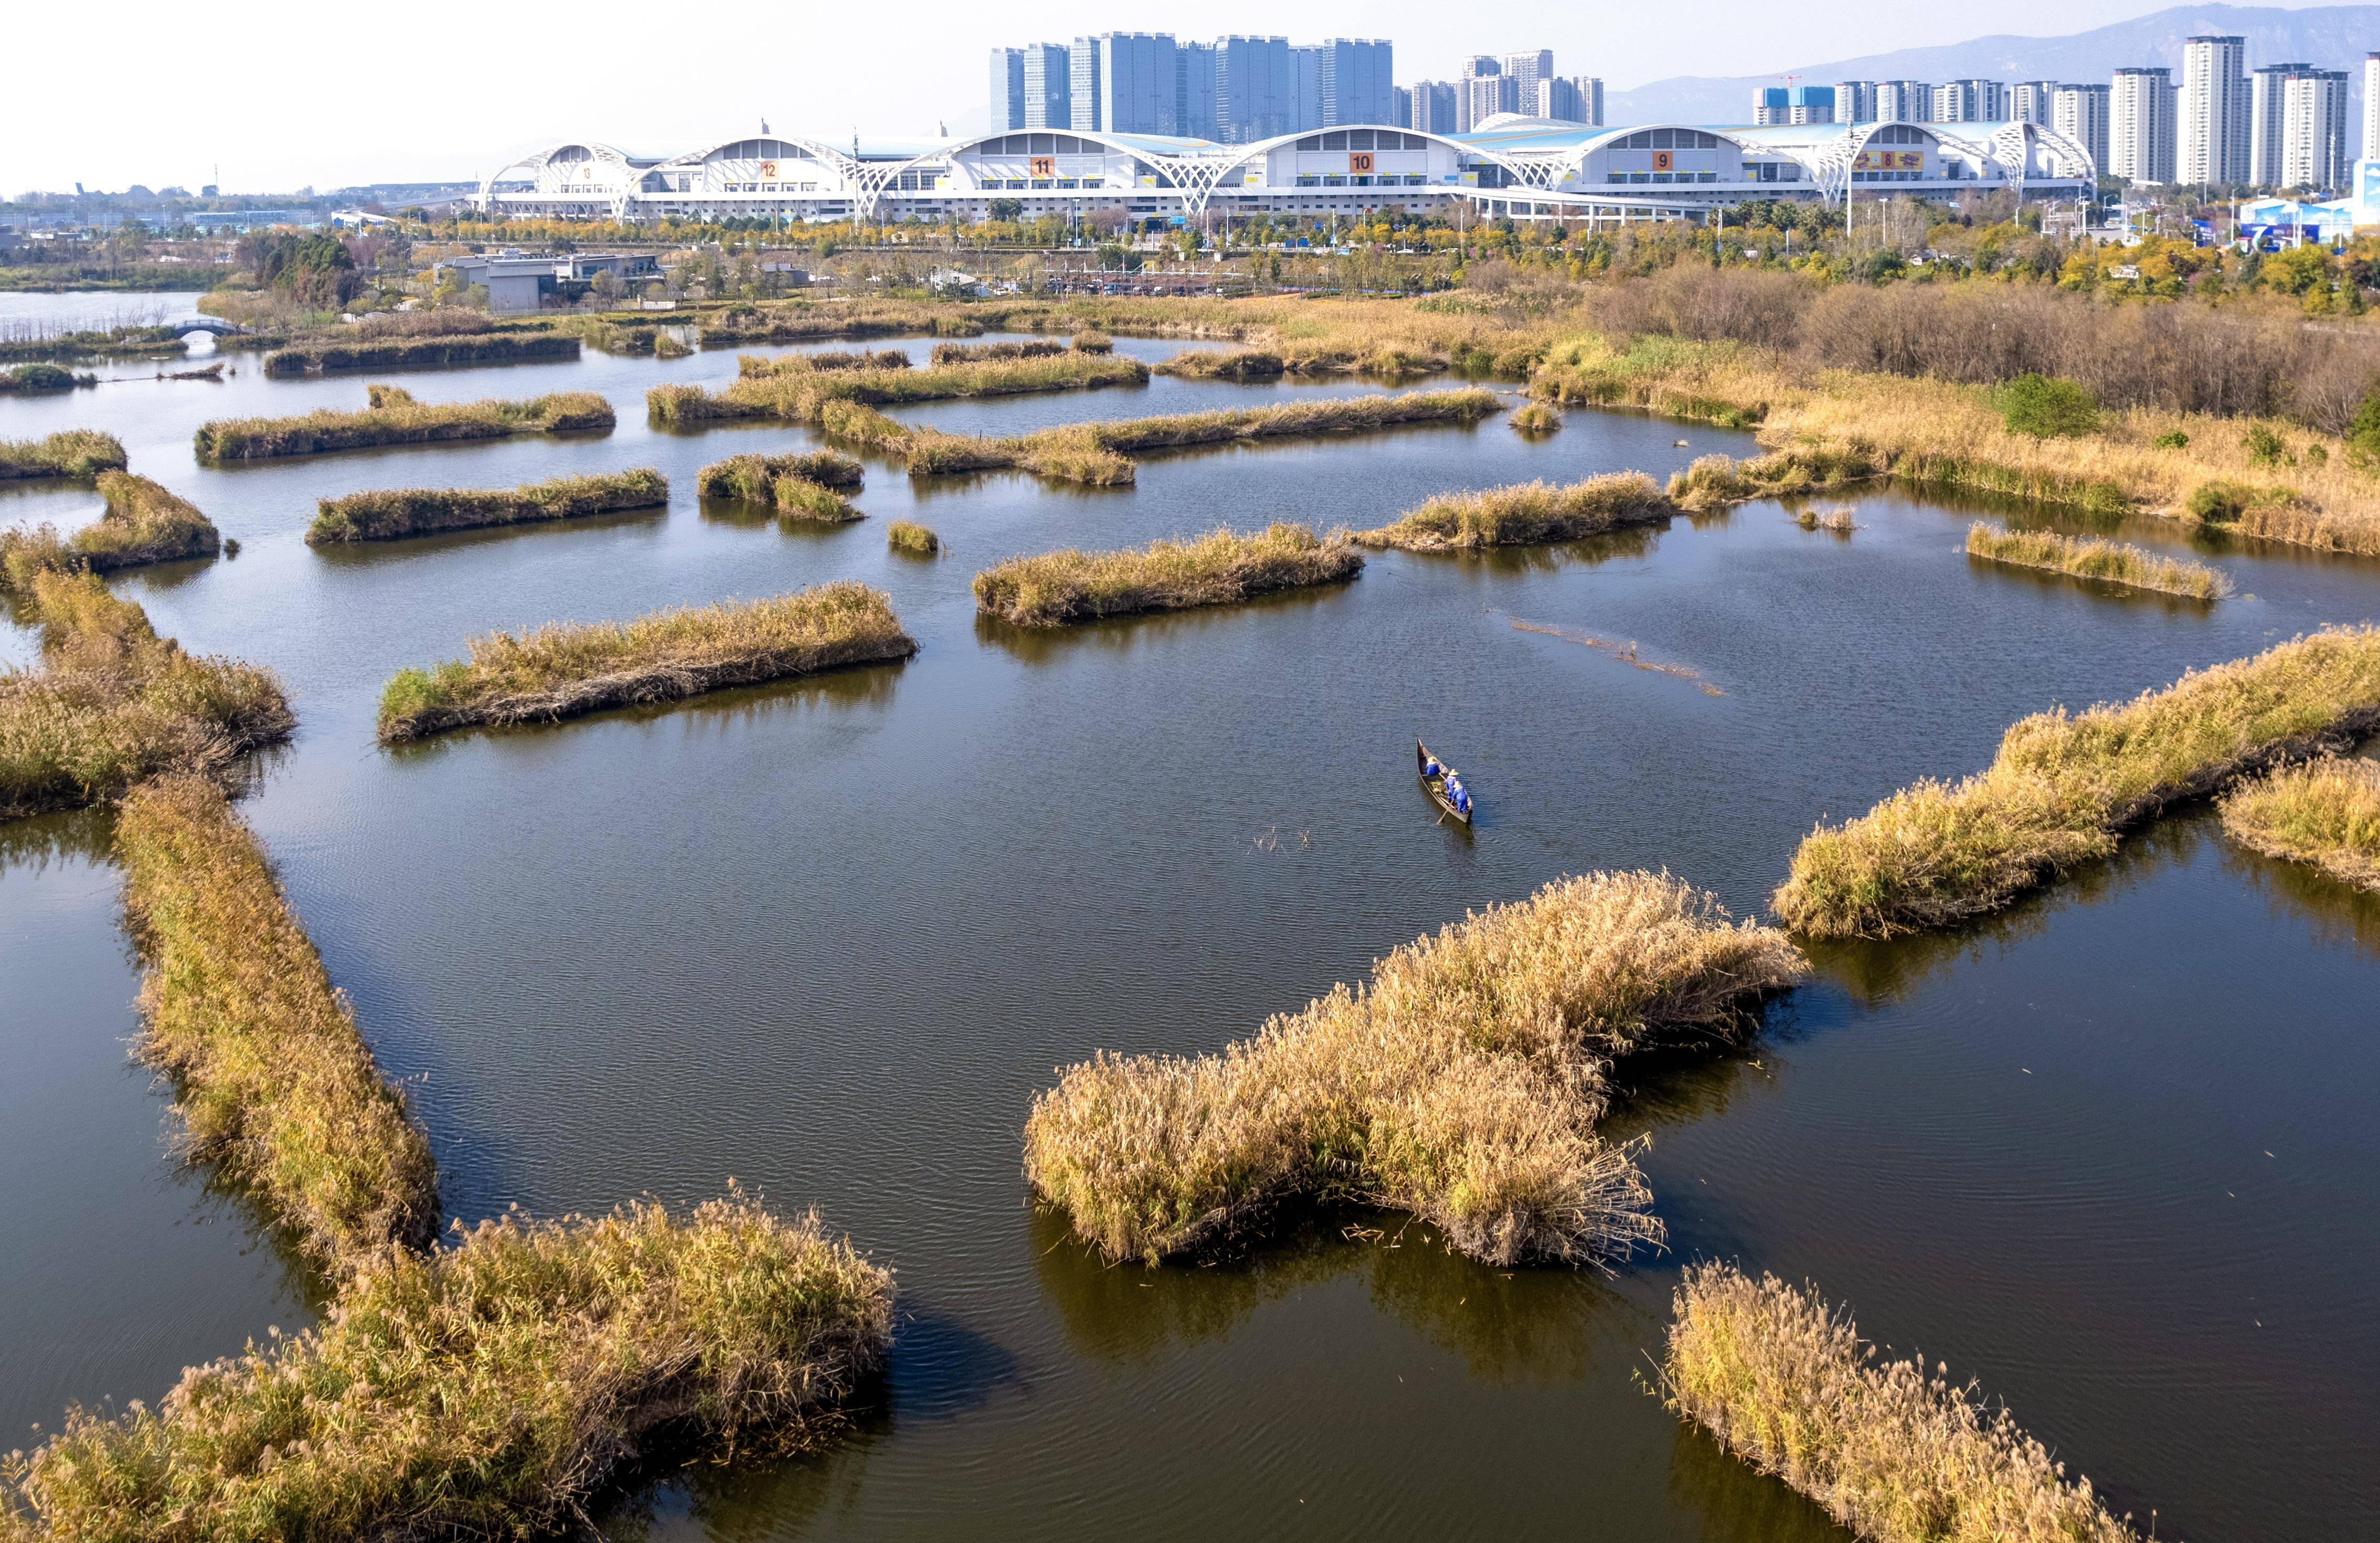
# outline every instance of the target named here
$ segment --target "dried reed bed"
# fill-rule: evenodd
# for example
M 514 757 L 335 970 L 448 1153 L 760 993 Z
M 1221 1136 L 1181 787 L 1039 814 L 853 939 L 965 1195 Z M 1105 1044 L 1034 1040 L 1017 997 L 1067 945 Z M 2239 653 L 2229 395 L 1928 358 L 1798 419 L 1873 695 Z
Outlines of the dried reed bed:
M 1125 452 L 1276 438 L 1373 431 L 1394 426 L 1437 422 L 1470 423 L 1498 410 L 1494 393 L 1471 389 L 1429 393 L 1384 394 L 1235 409 L 1062 425 L 1016 437 L 964 436 L 902 424 L 856 401 L 832 401 L 821 406 L 816 421 L 828 434 L 905 458 L 912 476 L 943 475 L 992 469 L 1021 468 L 1050 479 L 1095 485 L 1130 485 L 1137 474 Z
M 1185 349 L 1157 366 L 1157 372 L 1181 378 L 1243 382 L 1277 379 L 1283 376 L 1320 376 L 1361 373 L 1391 376 L 1432 373 L 1449 369 L 1450 360 L 1442 352 L 1390 343 L 1378 344 L 1310 342 L 1230 350 Z
M 986 361 L 1054 357 L 1068 352 L 1069 344 L 1049 340 L 1026 340 L 979 344 L 941 343 L 933 347 L 930 357 L 931 365 L 941 367 Z
M 1971 556 L 1994 562 L 2052 571 L 2125 587 L 2209 601 L 2232 594 L 2232 581 L 2220 570 L 2200 562 L 2154 554 L 2131 544 L 2069 536 L 2048 531 L 2003 529 L 1979 520 L 1971 525 L 1965 549 Z
M 790 476 L 823 488 L 857 490 L 864 484 L 864 467 L 855 459 L 829 451 L 773 455 L 740 455 L 703 466 L 698 475 L 698 492 L 701 497 L 738 499 L 761 503 L 770 502 L 776 482 Z
M 613 411 L 603 396 L 586 392 L 551 394 L 525 400 L 493 399 L 456 404 L 422 404 L 402 388 L 375 383 L 369 389 L 370 406 L 360 411 L 321 410 L 292 417 L 211 420 L 196 431 L 196 449 L 201 459 L 224 460 L 267 458 L 395 444 L 443 443 L 504 437 L 517 433 L 610 430 L 616 425 Z
M 385 686 L 380 704 L 377 734 L 384 744 L 411 740 L 464 726 L 552 720 L 626 705 L 677 699 L 720 688 L 794 676 L 856 663 L 906 658 L 917 650 L 882 593 L 852 581 L 840 581 L 767 600 L 659 611 L 625 623 L 552 624 L 517 634 L 495 633 L 471 639 L 469 660 L 401 671 Z
M 1532 402 L 1515 410 L 1508 424 L 1515 431 L 1533 438 L 1557 432 L 1562 426 L 1561 416 L 1556 409 L 1543 402 Z
M 2104 412 L 2096 433 L 2042 438 L 2010 431 L 1987 387 L 1840 370 L 1806 371 L 1740 345 L 1647 336 L 1622 349 L 1592 336 L 1557 347 L 1534 378 L 1533 391 L 1548 400 L 1637 406 L 1676 416 L 1757 429 L 1767 454 L 1741 462 L 1708 456 L 1672 482 L 1671 492 L 1689 507 L 1787 496 L 1888 477 L 1920 487 L 1984 491 L 2106 514 L 2137 510 L 2185 521 L 2229 524 L 2241 534 L 2337 552 L 2380 554 L 2380 490 L 2342 441 L 2277 419 L 2229 418 L 2144 407 Z
M 887 528 L 888 545 L 892 550 L 924 556 L 932 556 L 940 553 L 941 547 L 938 535 L 930 529 L 910 521 L 894 520 Z
M 621 472 L 561 477 L 508 490 L 425 489 L 374 490 L 322 500 L 304 539 L 312 545 L 398 540 L 455 530 L 562 520 L 615 511 L 667 505 L 669 482 L 658 469 L 648 468 Z
M 832 403 L 889 404 L 1026 394 L 1146 383 L 1148 370 L 1135 359 L 1062 354 L 1053 358 L 998 360 L 924 369 L 816 371 L 795 356 L 778 360 L 746 355 L 739 361 L 740 378 L 717 393 L 689 384 L 665 384 L 648 391 L 648 410 L 658 422 L 679 425 L 714 419 L 752 419 L 817 423 Z
M 1551 882 L 1525 902 L 1492 907 L 1390 954 L 1357 989 L 1342 987 L 1211 1057 L 1099 1055 L 1062 1072 L 1056 1087 L 1036 1097 L 1024 1136 L 1026 1173 L 1038 1194 L 1111 1258 L 1156 1260 L 1220 1243 L 1293 1196 L 1380 1204 L 1421 1215 L 1463 1251 L 1492 1263 L 1604 1261 L 1663 1233 L 1630 1151 L 1597 1136 L 1612 1058 L 1661 1040 L 1739 1032 L 1760 997 L 1801 980 L 1806 964 L 1776 929 L 1733 921 L 1716 899 L 1666 874 L 1598 873 Z
M 129 463 L 122 443 L 113 435 L 95 430 L 71 430 L 58 431 L 40 440 L 0 441 L 0 480 L 88 479 L 108 470 L 124 471 Z
M 1367 546 L 1431 551 L 1569 541 L 1628 527 L 1658 523 L 1677 510 L 1650 477 L 1640 472 L 1620 472 L 1597 476 L 1561 487 L 1540 480 L 1471 492 L 1437 495 L 1390 525 L 1356 534 L 1355 540 Z
M 1825 530 L 1831 534 L 1846 537 L 1856 529 L 1855 511 L 1848 505 L 1805 506 L 1793 513 L 1794 523 L 1804 530 Z
M 32 576 L 26 614 L 42 629 L 40 667 L 0 671 L 0 819 L 12 819 L 115 798 L 141 779 L 174 772 L 219 774 L 249 751 L 286 738 L 296 721 L 272 672 L 238 662 L 188 655 L 173 639 L 158 638 L 140 606 L 113 597 L 95 575 L 44 571 Z
M 2342 881 L 2380 892 L 2380 763 L 2360 759 L 2326 758 L 2244 783 L 2221 802 L 2222 825 L 2235 839 L 2266 856 L 2313 865 Z
M 1859 1537 L 1889 1543 L 2138 1543 L 2129 1519 L 2113 1516 L 2082 1476 L 2069 1477 L 2064 1467 L 2003 1408 L 1987 1404 L 1973 1383 L 1960 1386 L 1926 1370 L 1923 1358 L 1887 1359 L 1860 1336 L 1847 1311 L 1767 1274 L 1755 1281 L 1730 1264 L 1690 1265 L 1676 1293 L 1662 1375 L 1670 1408 L 1707 1428 L 1728 1451 L 1809 1496 Z
M 198 509 L 153 481 L 122 472 L 103 471 L 96 479 L 105 506 L 100 519 L 65 538 L 46 523 L 29 531 L 0 531 L 0 589 L 21 591 L 30 586 L 34 572 L 55 569 L 104 573 L 158 563 L 216 555 L 223 544 L 217 529 Z
M 871 370 L 908 370 L 914 362 L 905 349 L 891 348 L 879 350 L 821 350 L 779 361 L 788 370 L 805 368 L 815 371 Z
M 175 776 L 145 784 L 126 796 L 117 823 L 115 851 L 125 872 L 127 917 L 148 961 L 140 1056 L 175 1078 L 189 1156 L 217 1162 L 232 1180 L 254 1191 L 313 1258 L 336 1272 L 392 1247 L 427 1248 L 436 1236 L 439 1211 L 432 1156 L 400 1092 L 383 1080 L 343 997 L 333 989 L 316 950 L 291 911 L 261 846 L 215 785 L 198 776 Z
M 1065 551 L 1012 558 L 977 575 L 973 585 L 979 611 L 1024 626 L 1062 626 L 1117 615 L 1234 603 L 1265 593 L 1343 581 L 1360 573 L 1364 560 L 1342 532 L 1321 538 L 1306 526 L 1278 522 L 1261 532 L 1244 535 L 1223 528 L 1185 541 L 1159 540 L 1145 548 L 1100 553 Z
M 2380 627 L 2364 626 L 2320 631 L 2245 659 L 2187 674 L 2171 686 L 2071 716 L 2062 708 L 2022 720 L 2008 731 L 1991 767 L 1953 785 L 1930 779 L 1897 793 L 1864 815 L 1838 826 L 1820 825 L 1801 844 L 1773 906 L 1789 924 L 1813 935 L 1879 937 L 1946 925 L 1998 908 L 2055 871 L 2108 854 L 2122 831 L 2178 799 L 2206 795 L 2252 773 L 2343 747 L 2380 721 Z
M 605 1479 L 660 1440 L 700 1440 L 724 1453 L 757 1445 L 776 1452 L 815 1445 L 836 1428 L 832 1408 L 880 1364 L 892 1330 L 892 1280 L 811 1216 L 787 1222 L 736 1193 L 678 1216 L 645 1202 L 591 1220 L 484 1221 L 431 1257 L 393 1253 L 370 1261 L 343 1290 L 318 1329 L 188 1371 L 154 1410 L 135 1403 L 112 1418 L 76 1409 L 45 1445 L 0 1467 L 0 1536 L 178 1543 L 277 1538 L 529 1538 L 584 1525 L 585 1507 Z
M 302 343 L 268 352 L 261 366 L 268 376 L 286 377 L 359 370 L 447 368 L 485 363 L 577 359 L 581 352 L 581 336 L 573 333 L 516 330 L 412 337 L 383 337 Z

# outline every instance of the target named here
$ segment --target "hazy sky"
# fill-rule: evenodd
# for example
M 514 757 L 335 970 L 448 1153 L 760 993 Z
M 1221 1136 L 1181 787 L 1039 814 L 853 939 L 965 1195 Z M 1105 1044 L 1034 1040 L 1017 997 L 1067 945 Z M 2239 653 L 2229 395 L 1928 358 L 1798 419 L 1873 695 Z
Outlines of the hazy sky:
M 579 136 L 672 152 L 756 129 L 759 119 L 821 136 L 934 134 L 938 123 L 986 103 L 989 47 L 1122 29 L 1204 38 L 1224 33 L 1386 36 L 1396 43 L 1398 81 L 1450 76 L 1461 55 L 1552 47 L 1560 73 L 1600 74 L 1613 89 L 1674 75 L 1740 75 L 1990 33 L 2063 35 L 2163 8 L 2161 0 L 2017 0 L 1983 11 L 1896 0 L 1765 3 L 1761 0 L 1680 0 L 1660 6 L 1378 0 L 1361 8 L 1296 0 L 1015 5 L 763 3 L 713 0 L 694 6 L 620 6 L 616 27 L 595 12 L 502 3 L 382 8 L 250 0 L 202 10 L 156 0 L 113 0 L 113 4 L 26 5 L 0 24 L 8 67 L 0 88 L 0 191 L 204 185 L 249 191 L 480 175 L 499 154 Z M 648 40 L 632 18 L 660 18 L 663 30 Z

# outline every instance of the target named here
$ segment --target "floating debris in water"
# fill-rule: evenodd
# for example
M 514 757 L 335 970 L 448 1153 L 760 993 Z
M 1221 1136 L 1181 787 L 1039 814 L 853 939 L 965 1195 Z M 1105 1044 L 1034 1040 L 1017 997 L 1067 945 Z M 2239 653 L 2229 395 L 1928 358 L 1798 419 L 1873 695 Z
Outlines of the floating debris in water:
M 1706 680 L 1698 671 L 1683 665 L 1661 662 L 1641 658 L 1633 639 L 1624 644 L 1551 626 L 1515 620 L 1510 624 L 1516 629 L 1549 636 L 1594 649 L 1634 668 L 1662 674 L 1694 682 L 1705 695 L 1724 696 L 1725 692 Z

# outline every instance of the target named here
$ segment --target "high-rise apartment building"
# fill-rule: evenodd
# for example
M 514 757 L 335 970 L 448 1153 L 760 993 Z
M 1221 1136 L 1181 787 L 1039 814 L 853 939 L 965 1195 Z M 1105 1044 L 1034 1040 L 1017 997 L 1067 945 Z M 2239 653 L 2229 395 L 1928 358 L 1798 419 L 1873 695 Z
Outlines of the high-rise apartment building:
M 1287 38 L 1233 35 L 1219 40 L 1214 48 L 1216 138 L 1227 143 L 1250 143 L 1295 131 L 1296 116 L 1294 65 Z
M 2274 64 L 2257 67 L 2250 74 L 2250 154 L 2244 180 L 2264 187 L 2283 186 L 2281 167 L 2283 140 L 2285 136 L 2287 81 L 2292 75 L 2313 67 L 2302 62 Z
M 1973 79 L 1957 80 L 1933 88 L 1931 121 L 1944 123 L 1980 123 L 2008 120 L 2007 88 L 2000 81 Z
M 2208 36 L 2190 37 L 2185 43 L 2178 117 L 2177 178 L 2182 182 L 2216 186 L 2248 181 L 2251 149 L 2251 100 L 2244 65 L 2245 39 L 2240 36 Z
M 1303 132 L 1321 127 L 1320 49 L 1314 45 L 1293 45 L 1290 51 L 1293 74 L 1293 119 L 1288 131 Z
M 1391 86 L 1391 115 L 1389 121 L 1397 128 L 1413 128 L 1413 92 L 1411 88 Z
M 1025 56 L 1023 49 L 993 47 L 990 55 L 990 128 L 995 132 L 1026 128 L 1026 83 Z
M 1875 82 L 1875 118 L 1878 121 L 1931 122 L 1933 88 L 1925 82 L 1900 80 Z
M 2344 71 L 2303 69 L 2289 77 L 2286 84 L 2280 186 L 2327 190 L 2345 188 L 2349 181 L 2347 111 L 2348 79 Z
M 1498 114 L 1508 114 L 1519 111 L 1519 103 L 1513 79 L 1500 75 L 1474 76 L 1463 81 L 1464 94 L 1459 105 L 1460 131 L 1472 131 Z
M 1552 78 L 1554 71 L 1553 55 L 1550 48 L 1506 55 L 1501 59 L 1503 75 L 1514 81 L 1515 111 L 1534 114 L 1540 97 L 1539 83 Z
M 1023 48 L 1025 80 L 1025 127 L 1031 128 L 1069 128 L 1073 127 L 1070 50 L 1063 44 L 1034 43 Z
M 1330 39 L 1318 46 L 1321 125 L 1364 124 L 1376 125 L 1393 121 L 1393 53 L 1390 40 Z
M 1177 43 L 1175 50 L 1175 110 L 1176 132 L 1184 137 L 1209 140 L 1219 139 L 1216 113 L 1216 50 L 1213 44 Z
M 1603 79 L 1588 76 L 1550 77 L 1540 82 L 1535 115 L 1544 119 L 1599 127 L 1603 121 Z
M 1847 123 L 1874 121 L 1877 117 L 1876 83 L 1871 81 L 1844 81 L 1836 83 L 1832 88 L 1834 95 L 1834 121 Z
M 2080 145 L 2091 157 L 2091 176 L 2110 175 L 2109 152 L 2110 87 L 2092 84 L 2059 84 L 2053 92 L 2051 127 L 2059 134 Z M 2069 176 L 2082 175 L 2082 168 L 2067 164 L 2061 157 L 2058 171 Z
M 2009 88 L 2008 117 L 2014 121 L 2029 122 L 2044 127 L 2054 127 L 2054 98 L 2058 87 L 2056 82 L 2038 80 L 2019 82 Z
M 1462 92 L 1461 82 L 1421 80 L 1411 87 L 1413 110 L 1409 128 L 1420 132 L 1450 135 L 1460 131 L 1458 104 Z
M 1069 55 L 1073 127 L 1083 129 L 1172 135 L 1178 132 L 1178 72 L 1175 40 L 1168 33 L 1112 33 L 1075 38 Z
M 2117 69 L 2110 89 L 2108 124 L 2109 154 L 2104 171 L 2137 185 L 2170 184 L 2176 177 L 2176 91 L 2168 67 L 2142 67 Z
M 2380 158 L 2380 51 L 2367 55 L 2363 68 L 2363 119 L 2361 155 L 2367 159 Z
M 1755 126 L 1825 123 L 1836 121 L 1836 87 L 1766 87 L 1755 91 L 1753 121 Z

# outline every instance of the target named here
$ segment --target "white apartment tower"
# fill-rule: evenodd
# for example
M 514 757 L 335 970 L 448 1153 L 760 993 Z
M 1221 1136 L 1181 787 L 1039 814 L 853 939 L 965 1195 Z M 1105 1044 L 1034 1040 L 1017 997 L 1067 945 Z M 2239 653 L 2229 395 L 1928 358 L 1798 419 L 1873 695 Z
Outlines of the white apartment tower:
M 2250 160 L 2247 180 L 2262 188 L 2284 187 L 2281 164 L 2286 124 L 2287 82 L 2291 76 L 2313 67 L 2303 62 L 2263 66 L 2252 72 L 2250 100 Z
M 2019 82 L 2010 88 L 2009 117 L 2016 121 L 2029 122 L 2044 127 L 2054 127 L 2054 110 L 2055 93 L 2060 89 L 2056 82 L 2039 80 Z
M 2087 84 L 2060 84 L 2053 91 L 2051 127 L 2059 134 L 2075 142 L 2090 154 L 2092 175 L 2111 175 L 2109 156 L 2110 86 Z M 2060 170 L 2070 175 L 2081 175 L 2082 168 L 2060 164 Z
M 2196 36 L 2186 40 L 2177 127 L 2177 177 L 2180 182 L 2217 186 L 2249 181 L 2251 102 L 2244 65 L 2245 41 L 2241 36 Z
M 1847 123 L 1874 121 L 1877 118 L 1876 83 L 1869 81 L 1842 81 L 1834 84 L 1835 103 L 1834 121 Z
M 2174 181 L 2176 162 L 2175 91 L 2168 67 L 2142 67 L 2117 69 L 2109 91 L 2108 156 L 2104 171 L 2137 185 L 2170 184 Z
M 1552 50 L 1541 49 L 1536 51 L 1512 54 L 1502 56 L 1502 74 L 1513 81 L 1514 111 L 1535 115 L 1539 102 L 1541 83 L 1553 78 L 1554 70 Z
M 2345 188 L 2349 180 L 2347 114 L 2348 79 L 2344 71 L 2304 69 L 2289 77 L 2286 85 L 2280 186 L 2329 190 Z
M 2363 113 L 2362 155 L 2367 159 L 2380 158 L 2380 51 L 2367 55 L 2363 69 Z
M 1535 115 L 1542 118 L 1601 127 L 1603 120 L 1603 82 L 1600 78 L 1586 76 L 1551 77 L 1539 82 Z
M 1901 80 L 1875 82 L 1875 118 L 1879 121 L 1927 122 L 1931 120 L 1933 88 L 1925 82 Z

